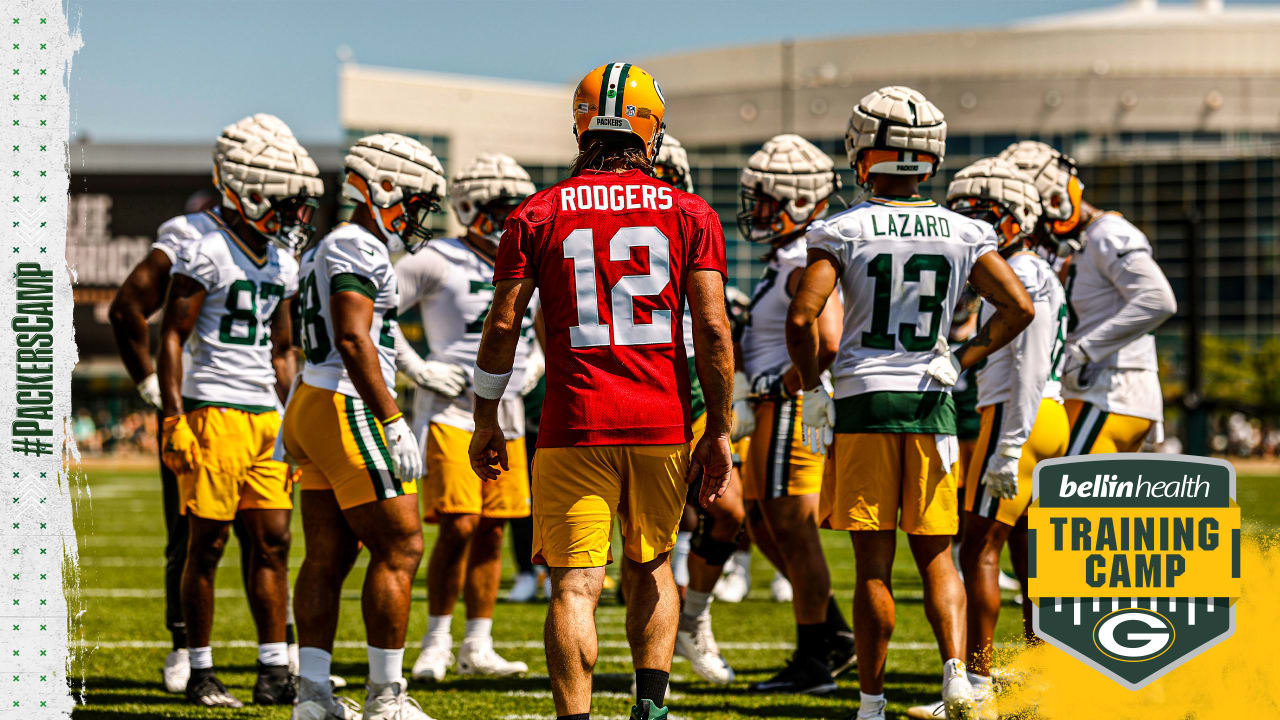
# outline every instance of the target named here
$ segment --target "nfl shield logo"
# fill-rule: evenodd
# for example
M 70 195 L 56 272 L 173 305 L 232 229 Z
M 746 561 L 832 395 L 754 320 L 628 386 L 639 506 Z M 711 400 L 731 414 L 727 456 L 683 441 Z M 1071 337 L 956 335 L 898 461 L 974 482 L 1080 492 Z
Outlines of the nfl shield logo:
M 636 114 L 636 106 L 632 105 L 627 105 L 625 109 L 627 117 L 634 117 Z

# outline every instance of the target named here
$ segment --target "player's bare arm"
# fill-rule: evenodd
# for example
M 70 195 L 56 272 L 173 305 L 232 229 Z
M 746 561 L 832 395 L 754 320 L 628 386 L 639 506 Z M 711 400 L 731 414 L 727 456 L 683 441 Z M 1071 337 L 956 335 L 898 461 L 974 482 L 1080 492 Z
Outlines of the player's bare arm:
M 536 287 L 535 278 L 525 278 L 516 280 L 503 280 L 496 284 L 491 307 L 486 319 L 476 361 L 476 369 L 492 375 L 506 375 L 511 372 L 520 335 L 522 319 Z M 498 467 L 508 471 L 505 438 L 498 421 L 499 397 L 491 399 L 475 395 L 473 411 L 475 426 L 469 449 L 470 462 L 477 475 L 486 481 L 499 477 Z
M 996 307 L 996 313 L 978 329 L 974 336 L 954 352 L 963 370 L 967 369 L 1007 344 L 1034 320 L 1034 306 L 1026 289 L 1005 260 L 998 253 L 990 252 L 978 258 L 968 280 L 982 297 Z
M 176 473 L 190 473 L 199 461 L 199 448 L 195 436 L 186 422 L 182 407 L 181 388 L 183 374 L 182 347 L 193 330 L 200 315 L 206 293 L 205 289 L 195 279 L 182 275 L 173 278 L 162 321 L 158 359 L 158 369 L 161 397 L 162 439 L 162 461 Z
M 276 379 L 276 392 L 282 404 L 287 402 L 289 391 L 297 371 L 297 356 L 294 351 L 291 309 L 293 298 L 285 298 L 278 305 L 271 318 L 272 363 Z
M 703 389 L 707 415 L 706 431 L 693 452 L 690 469 L 691 480 L 700 472 L 702 476 L 699 501 L 705 508 L 717 501 L 727 491 L 732 463 L 729 435 L 731 421 L 730 406 L 734 361 L 732 334 L 725 311 L 723 277 L 716 271 L 700 270 L 690 273 L 687 297 L 692 314 L 696 370 Z
M 821 372 L 833 361 L 838 344 L 840 330 L 839 305 L 833 309 L 831 300 L 839 275 L 838 264 L 834 257 L 822 250 L 809 250 L 807 266 L 794 292 L 787 319 L 786 334 L 788 350 L 793 366 L 799 374 L 805 390 L 819 386 Z
M 110 305 L 109 319 L 122 362 L 133 381 L 138 384 L 155 372 L 150 352 L 150 341 L 147 319 L 162 306 L 169 283 L 169 274 L 172 264 L 168 256 L 163 251 L 152 249 L 145 258 L 136 265 L 117 292 Z
M 384 383 L 377 352 L 368 333 L 373 320 L 374 301 L 366 296 L 354 291 L 342 291 L 331 295 L 332 320 L 336 337 L 334 342 L 353 385 L 364 402 L 370 406 L 379 420 L 385 420 L 399 414 L 398 407 Z

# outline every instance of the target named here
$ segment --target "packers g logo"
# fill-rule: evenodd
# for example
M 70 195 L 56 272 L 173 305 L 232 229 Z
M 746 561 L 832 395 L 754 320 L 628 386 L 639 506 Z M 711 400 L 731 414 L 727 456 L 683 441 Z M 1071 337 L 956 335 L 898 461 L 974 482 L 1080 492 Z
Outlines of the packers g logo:
M 1099 651 L 1112 659 L 1124 662 L 1140 662 L 1152 659 L 1163 653 L 1173 644 L 1176 634 L 1173 624 L 1163 614 L 1141 608 L 1129 608 L 1115 611 L 1104 616 L 1096 623 L 1093 633 L 1094 642 Z

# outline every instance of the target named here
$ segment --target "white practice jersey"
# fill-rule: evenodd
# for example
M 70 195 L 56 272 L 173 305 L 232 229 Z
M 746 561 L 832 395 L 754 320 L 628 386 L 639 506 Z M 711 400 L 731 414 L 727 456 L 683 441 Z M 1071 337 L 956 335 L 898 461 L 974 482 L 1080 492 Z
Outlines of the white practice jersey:
M 474 367 L 485 321 L 493 299 L 493 264 L 458 238 L 433 239 L 425 248 L 400 260 L 395 267 L 400 293 L 400 311 L 404 312 L 416 305 L 419 309 L 431 360 L 462 365 L 470 373 Z M 537 310 L 538 295 L 535 291 L 524 316 L 510 380 L 500 404 L 499 416 L 503 430 L 510 437 L 524 436 L 524 407 L 520 391 L 524 384 L 529 359 L 535 344 L 533 319 Z M 472 393 L 466 390 L 458 398 L 447 398 L 425 389 L 418 389 L 414 411 L 416 425 L 424 426 L 428 421 L 474 431 Z
M 178 249 L 172 273 L 192 277 L 205 288 L 206 294 L 195 328 L 187 343 L 191 359 L 182 382 L 182 397 L 196 401 L 259 408 L 278 408 L 275 371 L 272 365 L 271 318 L 282 299 L 295 295 L 298 288 L 298 263 L 293 257 L 271 244 L 259 255 L 226 228 L 220 228 Z
M 175 264 L 181 248 L 224 226 L 219 207 L 205 211 L 176 216 L 166 221 L 158 228 L 155 241 L 151 245 L 152 249 L 159 250 L 167 256 L 171 264 Z
M 807 247 L 803 236 L 776 250 L 756 285 L 750 302 L 749 319 L 741 339 L 744 370 L 748 377 L 753 379 L 762 374 L 778 374 L 791 366 L 785 335 L 786 320 L 791 300 L 787 287 L 790 275 L 796 270 L 803 270 L 806 265 Z
M 381 240 L 359 225 L 347 223 L 334 228 L 315 246 L 303 253 L 299 294 L 302 339 L 306 360 L 303 382 L 318 388 L 332 390 L 351 397 L 359 397 L 337 349 L 333 344 L 334 334 L 330 297 L 334 292 L 353 291 L 366 295 L 375 303 L 368 335 L 377 351 L 384 383 L 391 395 L 395 396 L 395 334 L 399 304 L 397 281 L 386 246 Z
M 997 249 L 992 225 L 960 215 L 927 200 L 892 200 L 875 197 L 827 219 L 815 221 L 805 234 L 810 249 L 826 251 L 837 259 L 841 269 L 840 285 L 844 299 L 844 324 L 838 354 L 832 368 L 836 399 L 874 392 L 947 392 L 951 389 L 925 374 L 941 332 L 944 341 L 958 299 L 978 258 Z
M 1071 314 L 1068 341 L 1080 345 L 1094 367 L 1158 371 L 1155 341 L 1150 333 L 1176 310 L 1171 287 L 1153 258 L 1150 241 L 1140 230 L 1116 213 L 1105 213 L 1088 225 L 1082 233 L 1082 249 L 1072 256 L 1067 271 L 1066 288 Z
M 1065 284 L 1070 311 L 1068 342 L 1078 344 L 1091 359 L 1085 371 L 1089 385 L 1078 392 L 1063 388 L 1065 397 L 1095 404 L 1105 411 L 1159 421 L 1163 419 L 1163 401 L 1159 383 L 1155 339 L 1150 333 L 1177 310 L 1170 285 L 1154 259 L 1148 237 L 1117 213 L 1104 213 L 1082 231 L 1082 249 L 1071 257 Z
M 1061 402 L 1061 384 L 1059 379 L 1065 343 L 1067 319 L 1065 292 L 1049 264 L 1033 252 L 1016 252 L 1007 262 L 1027 290 L 1034 304 L 1035 316 L 1031 324 L 1008 344 L 988 356 L 976 373 L 978 396 L 976 408 L 1005 403 L 1001 443 L 1022 446 L 1029 437 L 1042 399 L 1049 398 Z M 983 299 L 979 317 L 979 325 L 986 323 L 995 314 L 995 307 Z

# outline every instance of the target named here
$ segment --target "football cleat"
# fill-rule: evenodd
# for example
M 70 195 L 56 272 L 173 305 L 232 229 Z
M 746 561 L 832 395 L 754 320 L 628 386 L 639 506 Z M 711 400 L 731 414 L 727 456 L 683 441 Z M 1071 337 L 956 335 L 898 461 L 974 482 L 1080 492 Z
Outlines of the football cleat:
M 433 720 L 407 692 L 407 682 L 403 679 L 383 684 L 368 684 L 367 689 L 368 693 L 363 712 L 363 720 Z
M 530 571 L 523 571 L 516 574 L 512 587 L 508 592 L 505 599 L 507 602 L 520 603 L 528 603 L 534 601 L 538 594 L 538 585 L 536 573 Z
M 289 670 L 292 675 L 299 675 L 300 671 L 300 664 L 299 645 L 296 643 L 288 643 L 287 648 L 288 664 Z
M 189 654 L 187 648 L 180 648 L 172 651 L 167 655 L 162 673 L 165 690 L 170 693 L 184 693 L 190 676 Z
M 788 603 L 792 602 L 794 595 L 792 584 L 783 574 L 775 570 L 775 574 L 770 586 L 771 595 L 774 602 L 781 603 Z
M 522 674 L 528 671 L 528 665 L 521 661 L 509 661 L 498 655 L 494 649 L 492 638 L 488 637 L 468 638 L 463 640 L 457 658 L 457 668 L 460 675 L 486 675 L 502 677 Z
M 841 631 L 832 636 L 828 642 L 828 663 L 833 678 L 837 678 L 857 665 L 855 638 L 853 632 Z
M 943 717 L 945 712 L 944 704 L 941 699 L 931 704 L 914 706 L 908 708 L 906 716 L 914 720 L 937 720 Z
M 975 720 L 977 716 L 977 704 L 972 686 L 964 673 L 960 672 L 947 678 L 944 682 L 942 689 L 942 697 L 946 720 Z
M 666 720 L 668 717 L 668 711 L 666 707 L 656 707 L 651 700 L 645 699 L 640 701 L 632 707 L 630 715 L 630 720 Z
M 424 636 L 421 653 L 414 663 L 412 670 L 412 677 L 421 680 L 440 681 L 444 679 L 448 668 L 455 661 L 449 644 L 433 642 L 430 636 Z
M 675 654 L 685 658 L 690 661 L 693 670 L 702 679 L 715 684 L 730 684 L 735 678 L 735 673 L 722 655 L 714 637 L 711 626 L 711 617 L 709 613 L 705 613 L 696 619 L 696 629 L 692 631 L 678 630 L 676 638 Z
M 260 705 L 292 705 L 295 700 L 297 691 L 293 676 L 290 672 L 288 665 L 268 666 L 258 662 L 257 667 L 257 678 L 253 692 L 253 703 Z
M 337 696 L 304 678 L 298 678 L 298 699 L 291 715 L 291 720 L 359 720 L 361 713 L 360 705 L 349 698 Z
M 1017 579 L 1001 571 L 998 576 L 998 585 L 1001 590 L 1018 592 L 1020 593 L 1022 589 L 1021 585 Z
M 809 657 L 794 655 L 783 669 L 772 678 L 749 685 L 748 691 L 755 693 L 798 694 L 825 695 L 836 690 L 837 686 L 832 677 L 829 669 L 822 661 Z
M 713 594 L 718 601 L 729 603 L 739 603 L 746 597 L 750 589 L 749 565 L 739 563 L 732 558 L 726 564 L 722 575 L 713 588 Z
M 192 704 L 205 707 L 222 707 L 239 708 L 244 706 L 243 702 L 231 695 L 226 687 L 211 670 L 194 672 L 188 682 L 185 692 L 187 701 Z

